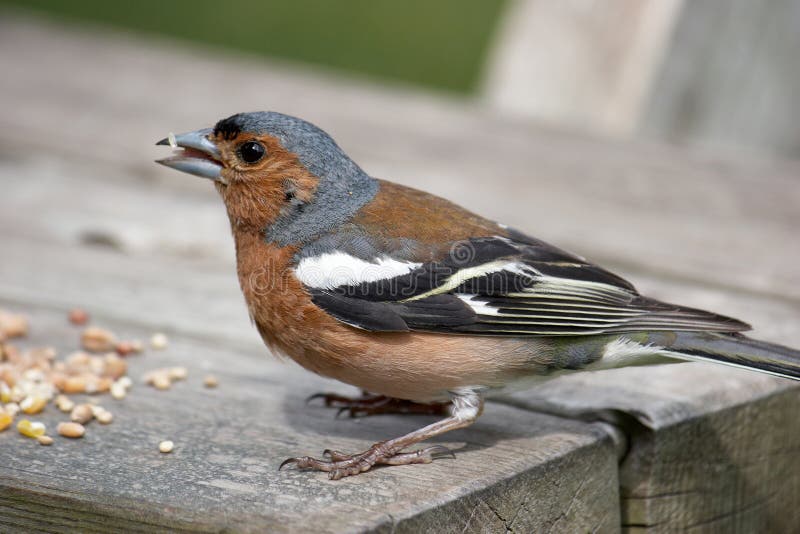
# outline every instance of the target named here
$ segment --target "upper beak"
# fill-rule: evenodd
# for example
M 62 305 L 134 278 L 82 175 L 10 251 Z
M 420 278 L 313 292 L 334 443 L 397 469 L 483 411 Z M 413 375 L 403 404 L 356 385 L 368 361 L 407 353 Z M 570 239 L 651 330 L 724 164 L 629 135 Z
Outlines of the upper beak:
M 183 172 L 217 181 L 224 182 L 221 175 L 222 167 L 219 151 L 214 143 L 208 138 L 213 129 L 207 128 L 177 135 L 173 138 L 176 146 L 184 149 L 167 158 L 156 160 L 156 162 Z M 159 145 L 171 145 L 169 138 L 165 138 L 155 143 Z

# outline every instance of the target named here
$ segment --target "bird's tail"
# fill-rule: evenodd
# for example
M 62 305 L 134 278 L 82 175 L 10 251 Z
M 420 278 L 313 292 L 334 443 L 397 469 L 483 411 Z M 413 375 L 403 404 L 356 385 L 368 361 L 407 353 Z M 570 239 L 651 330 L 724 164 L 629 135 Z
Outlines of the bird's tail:
M 666 348 L 670 357 L 694 361 L 709 361 L 757 371 L 791 379 L 800 380 L 800 351 L 781 345 L 752 339 L 740 334 L 729 334 L 698 332 L 678 332 L 658 335 L 668 339 L 656 340 L 651 338 L 651 341 Z

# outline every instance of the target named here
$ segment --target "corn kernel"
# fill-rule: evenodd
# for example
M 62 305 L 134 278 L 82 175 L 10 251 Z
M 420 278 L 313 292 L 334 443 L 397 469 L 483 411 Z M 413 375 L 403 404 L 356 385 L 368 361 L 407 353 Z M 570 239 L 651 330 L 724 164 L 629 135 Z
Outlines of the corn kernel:
M 32 422 L 27 419 L 22 419 L 17 425 L 17 429 L 19 433 L 27 437 L 33 438 L 37 438 L 45 434 L 46 428 L 44 424 L 40 422 Z
M 40 444 L 44 446 L 48 446 L 52 444 L 54 439 L 50 436 L 46 435 L 42 435 L 37 438 L 37 440 Z
M 20 403 L 20 407 L 23 412 L 30 415 L 37 414 L 41 412 L 45 407 L 47 403 L 47 399 L 42 397 L 34 396 L 28 396 Z
M 13 417 L 11 414 L 1 411 L 0 412 L 0 432 L 6 430 L 13 422 Z
M 159 451 L 162 453 L 169 453 L 173 450 L 174 446 L 173 442 L 169 440 L 166 440 L 159 443 Z

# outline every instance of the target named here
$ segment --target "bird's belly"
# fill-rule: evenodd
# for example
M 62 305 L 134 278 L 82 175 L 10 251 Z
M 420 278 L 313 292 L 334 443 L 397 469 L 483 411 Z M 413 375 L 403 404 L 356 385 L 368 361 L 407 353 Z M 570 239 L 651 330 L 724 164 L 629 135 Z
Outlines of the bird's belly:
M 306 336 L 289 345 L 278 343 L 277 347 L 305 368 L 321 375 L 342 381 L 368 391 L 392 397 L 422 402 L 445 400 L 450 397 L 449 392 L 463 388 L 474 387 L 493 389 L 501 388 L 523 376 L 535 375 L 545 369 L 537 360 L 542 354 L 540 343 L 533 339 L 494 338 L 470 336 L 458 336 L 428 333 L 383 333 L 365 332 L 337 322 L 314 336 Z

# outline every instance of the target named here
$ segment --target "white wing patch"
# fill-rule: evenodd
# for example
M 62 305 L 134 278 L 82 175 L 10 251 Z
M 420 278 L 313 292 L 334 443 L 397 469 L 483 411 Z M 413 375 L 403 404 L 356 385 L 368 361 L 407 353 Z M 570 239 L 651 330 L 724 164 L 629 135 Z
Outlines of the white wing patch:
M 499 310 L 493 306 L 489 306 L 487 303 L 476 300 L 476 295 L 463 293 L 456 293 L 456 296 L 474 310 L 473 311 L 479 315 L 495 316 L 499 315 Z
M 306 286 L 318 289 L 332 289 L 345 285 L 357 285 L 363 283 L 368 283 L 404 275 L 422 266 L 420 263 L 400 261 L 387 257 L 375 258 L 372 263 L 339 251 L 301 259 L 294 271 L 296 277 Z

